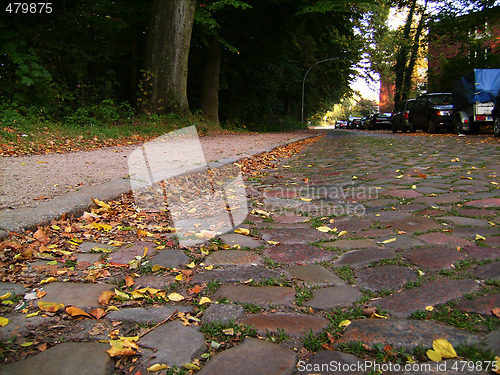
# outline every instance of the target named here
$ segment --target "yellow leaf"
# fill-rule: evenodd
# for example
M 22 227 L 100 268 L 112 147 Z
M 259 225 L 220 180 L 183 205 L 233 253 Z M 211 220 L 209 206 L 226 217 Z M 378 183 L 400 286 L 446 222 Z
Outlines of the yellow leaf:
M 40 310 L 52 313 L 57 311 L 60 309 L 64 309 L 64 304 L 60 303 L 54 303 L 50 302 L 38 301 L 38 306 L 40 309 Z
M 9 322 L 9 320 L 8 319 L 4 317 L 0 317 L 0 327 L 6 326 Z
M 387 319 L 387 317 L 376 313 L 371 313 L 373 314 L 369 317 L 373 319 L 375 318 L 380 319 Z
M 188 370 L 192 371 L 196 371 L 200 370 L 200 367 L 192 363 L 185 363 L 187 364 L 183 364 L 183 367 L 187 369 Z
M 211 303 L 211 299 L 207 297 L 202 297 L 199 302 L 200 305 L 202 305 L 206 303 Z
M 280 243 L 276 241 L 270 241 L 272 240 L 266 242 L 269 243 L 271 245 L 277 245 Z
M 234 336 L 234 329 L 232 328 L 227 328 L 229 329 L 224 329 L 222 330 L 224 334 L 232 336 L 233 334 Z
M 418 187 L 416 185 L 412 185 L 411 187 L 412 189 L 416 189 Z
M 155 264 L 152 268 L 152 272 L 156 272 L 162 269 L 164 267 L 160 267 L 162 266 L 156 264 L 156 266 Z
M 4 300 L 9 298 L 11 297 L 11 293 L 9 292 L 5 293 L 4 295 L 0 296 L 0 300 Z
M 352 176 L 352 180 L 356 180 L 359 178 L 356 176 Z
M 110 311 L 117 311 L 119 310 L 118 307 L 114 306 L 109 306 L 105 311 L 106 313 Z
M 104 291 L 99 297 L 98 299 L 100 304 L 104 305 L 108 304 L 110 300 L 115 294 L 113 291 Z
M 234 230 L 234 232 L 240 234 L 244 235 L 248 235 L 250 234 L 250 230 L 246 228 L 238 228 Z
M 102 230 L 108 232 L 112 229 L 112 226 L 108 224 L 100 223 L 91 223 L 91 227 L 96 228 L 94 229 Z
M 434 309 L 434 307 L 432 306 L 429 306 L 425 307 L 425 310 L 429 311 L 433 311 Z
M 105 209 L 106 210 L 111 210 L 111 206 L 102 201 L 96 199 L 92 199 L 93 202 L 98 206 Z
M 34 344 L 32 343 L 34 342 L 24 342 L 26 343 L 22 343 L 21 346 L 22 347 L 28 347 Z
M 434 350 L 427 350 L 426 355 L 427 353 L 427 357 L 433 361 L 440 361 L 442 360 L 442 356 L 437 352 Z
M 175 279 L 176 280 L 178 281 L 182 281 L 184 277 L 183 274 L 180 274 L 176 276 Z
M 149 287 L 144 287 L 146 288 L 137 289 L 137 292 L 142 293 L 142 294 L 149 293 L 153 295 L 158 294 L 156 293 L 160 292 L 160 289 L 153 288 Z
M 350 325 L 351 323 L 351 321 L 349 320 L 344 320 L 339 323 L 339 327 L 346 327 Z
M 300 198 L 300 200 L 308 202 L 312 201 L 312 199 L 308 198 Z
M 478 234 L 475 235 L 475 240 L 477 241 L 481 241 L 479 240 L 483 241 L 486 240 L 484 239 L 486 238 Z
M 25 316 L 25 318 L 28 318 L 33 317 L 39 315 L 40 311 L 39 311 L 32 313 Z
M 170 367 L 165 364 L 155 364 L 151 366 L 147 369 L 148 371 L 149 372 L 157 372 L 161 370 L 167 369 Z
M 344 230 L 339 233 L 338 234 L 337 238 L 346 234 L 348 234 L 348 232 Z
M 497 373 L 495 374 L 500 374 L 500 357 L 496 356 L 495 355 L 494 361 L 495 361 L 493 366 L 493 372 Z
M 460 179 L 464 179 L 471 180 L 474 178 L 463 176 L 461 176 Z
M 398 175 L 400 176 L 396 176 L 395 178 L 400 179 L 405 176 L 402 175 Z
M 173 292 L 168 295 L 168 299 L 171 301 L 177 302 L 185 299 L 184 298 L 182 295 L 181 295 L 177 293 Z
M 256 214 L 268 217 L 270 216 L 270 213 L 266 211 L 258 209 L 255 209 L 251 211 L 252 214 Z
M 84 311 L 77 307 L 73 306 L 68 306 L 66 309 L 66 313 L 73 317 L 87 317 L 93 319 L 93 317 Z
M 491 181 L 493 182 L 489 182 L 494 185 L 499 185 L 499 183 L 495 182 Z
M 191 268 L 191 269 L 196 267 L 196 265 L 194 261 L 186 265 L 186 267 Z
M 110 349 L 106 351 L 110 356 L 110 357 L 121 356 L 128 356 L 135 355 L 136 353 L 136 351 L 132 348 L 127 347 L 123 348 L 119 348 L 112 346 L 111 349 Z
M 424 276 L 425 274 L 423 271 L 419 270 L 417 272 L 419 276 Z
M 318 231 L 326 233 L 326 232 L 330 232 L 331 230 L 332 229 L 326 226 L 322 226 L 315 229 L 319 230 Z
M 204 267 L 205 270 L 212 270 L 213 269 L 213 265 L 208 266 Z
M 116 289 L 114 289 L 115 296 L 122 300 L 129 300 L 130 298 L 131 297 L 127 294 Z
M 433 349 L 441 355 L 441 357 L 446 358 L 453 358 L 457 357 L 457 354 L 452 345 L 445 339 L 435 339 L 433 342 Z
M 58 280 L 54 277 L 49 277 L 45 279 L 40 282 L 40 284 L 44 284 L 56 281 Z
M 388 239 L 377 243 L 384 244 L 390 243 L 396 241 L 396 238 L 390 238 L 392 239 Z

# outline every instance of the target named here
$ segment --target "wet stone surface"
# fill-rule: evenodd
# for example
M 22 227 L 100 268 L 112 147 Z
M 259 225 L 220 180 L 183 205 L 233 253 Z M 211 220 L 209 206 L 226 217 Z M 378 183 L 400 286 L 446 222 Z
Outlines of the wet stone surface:
M 493 280 L 500 280 L 500 262 L 494 262 L 489 264 L 478 267 L 473 273 L 474 275 L 475 276 L 481 279 L 486 280 L 490 279 Z
M 408 282 L 412 281 L 416 281 L 417 277 L 415 271 L 405 267 L 393 265 L 388 265 L 386 266 L 372 267 L 361 270 L 357 274 L 357 281 L 356 285 L 361 288 L 370 290 L 376 292 L 384 290 L 397 290 L 399 289 Z
M 463 311 L 473 313 L 477 313 L 485 315 L 493 315 L 492 309 L 500 307 L 500 293 L 496 293 L 472 299 L 468 299 L 457 303 L 456 308 Z

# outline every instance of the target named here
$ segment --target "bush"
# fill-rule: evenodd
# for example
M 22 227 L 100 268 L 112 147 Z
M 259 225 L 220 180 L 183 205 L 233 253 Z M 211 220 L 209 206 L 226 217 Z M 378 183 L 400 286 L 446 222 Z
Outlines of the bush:
M 111 99 L 101 101 L 103 102 L 99 104 L 92 104 L 85 107 L 78 108 L 74 113 L 65 117 L 64 121 L 67 125 L 79 127 L 91 127 L 104 126 L 117 123 L 124 120 L 131 120 L 135 114 L 135 110 L 126 102 L 121 103 L 118 105 Z

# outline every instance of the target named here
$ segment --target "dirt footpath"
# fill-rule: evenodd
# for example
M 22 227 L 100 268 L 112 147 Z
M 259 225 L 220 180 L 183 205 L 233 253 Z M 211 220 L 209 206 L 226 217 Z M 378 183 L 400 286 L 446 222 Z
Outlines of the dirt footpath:
M 84 151 L 62 154 L 55 154 L 15 157 L 0 157 L 0 210 L 11 209 L 22 207 L 34 207 L 39 203 L 67 193 L 73 191 L 98 185 L 105 182 L 128 176 L 128 170 L 127 157 L 138 145 L 133 145 L 124 147 L 112 147 L 89 151 Z M 313 134 L 313 131 L 298 131 L 296 132 L 256 134 L 223 134 L 211 136 L 200 137 L 201 145 L 207 162 L 230 158 L 238 158 L 248 156 L 268 148 L 277 146 L 291 140 Z

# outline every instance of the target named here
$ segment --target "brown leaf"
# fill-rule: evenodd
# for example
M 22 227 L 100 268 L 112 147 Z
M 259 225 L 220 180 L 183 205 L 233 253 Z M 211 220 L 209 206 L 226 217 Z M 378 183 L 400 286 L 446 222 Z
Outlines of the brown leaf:
M 363 312 L 364 315 L 369 316 L 370 316 L 376 312 L 377 308 L 375 307 L 366 307 L 368 308 L 364 308 L 362 312 Z
M 100 304 L 103 305 L 107 305 L 111 299 L 116 294 L 112 291 L 104 291 L 99 297 L 98 299 Z
M 67 307 L 66 308 L 66 313 L 67 313 L 71 316 L 77 318 L 89 318 L 93 319 L 93 316 L 90 315 L 81 309 L 77 307 L 73 306 L 69 306 Z
M 127 275 L 125 279 L 126 286 L 129 287 L 133 286 L 135 283 L 135 282 L 131 276 Z
M 97 319 L 99 319 L 106 315 L 106 313 L 104 309 L 100 308 L 97 308 L 89 312 L 91 315 Z
M 37 347 L 38 350 L 42 352 L 44 352 L 47 348 L 47 343 L 45 342 L 46 343 L 39 344 Z
M 43 297 L 47 294 L 45 291 L 42 291 L 38 289 L 36 289 L 36 294 L 38 299 L 39 297 L 39 299 Z
M 203 288 L 199 285 L 196 285 L 196 286 L 192 288 L 187 290 L 188 294 L 197 294 L 201 292 Z
M 40 228 L 33 234 L 33 238 L 34 238 L 43 244 L 47 244 L 50 240 L 49 236 L 46 233 L 42 228 Z
M 492 312 L 496 317 L 500 318 L 500 307 L 496 307 L 492 309 Z
M 419 174 L 418 177 L 421 178 L 425 178 L 428 176 L 424 174 Z

